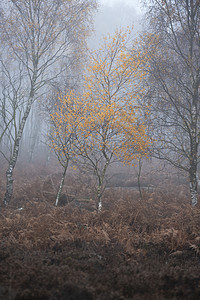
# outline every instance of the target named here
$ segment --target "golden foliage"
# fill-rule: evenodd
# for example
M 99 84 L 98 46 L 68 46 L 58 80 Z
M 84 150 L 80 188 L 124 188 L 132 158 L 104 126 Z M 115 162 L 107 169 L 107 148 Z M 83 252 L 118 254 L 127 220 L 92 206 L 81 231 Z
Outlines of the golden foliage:
M 74 156 L 77 154 L 86 157 L 95 152 L 101 157 L 105 158 L 108 164 L 114 155 L 128 163 L 132 163 L 133 159 L 146 155 L 150 142 L 147 134 L 145 125 L 142 120 L 143 112 L 142 108 L 138 103 L 138 99 L 142 96 L 143 92 L 141 85 L 141 81 L 146 74 L 147 60 L 145 53 L 140 52 L 137 43 L 130 43 L 130 29 L 125 31 L 121 30 L 116 32 L 113 37 L 105 38 L 102 47 L 93 54 L 86 73 L 83 94 L 81 97 L 76 95 L 71 91 L 66 95 L 59 98 L 59 104 L 55 112 L 51 116 L 55 129 L 51 147 L 56 151 L 67 152 L 69 155 L 69 144 Z

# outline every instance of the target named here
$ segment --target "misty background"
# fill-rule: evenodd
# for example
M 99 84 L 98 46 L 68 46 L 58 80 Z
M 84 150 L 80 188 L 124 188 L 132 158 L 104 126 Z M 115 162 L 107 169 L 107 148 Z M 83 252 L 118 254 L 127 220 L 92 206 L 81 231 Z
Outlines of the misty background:
M 133 34 L 137 35 L 142 29 L 142 18 L 144 15 L 144 8 L 140 2 L 136 0 L 128 0 L 124 1 L 118 0 L 99 0 L 99 6 L 98 10 L 94 16 L 94 32 L 89 40 L 89 47 L 96 49 L 101 41 L 103 36 L 109 33 L 110 35 L 114 34 L 115 30 L 119 28 L 124 28 L 133 26 L 134 30 L 133 29 Z

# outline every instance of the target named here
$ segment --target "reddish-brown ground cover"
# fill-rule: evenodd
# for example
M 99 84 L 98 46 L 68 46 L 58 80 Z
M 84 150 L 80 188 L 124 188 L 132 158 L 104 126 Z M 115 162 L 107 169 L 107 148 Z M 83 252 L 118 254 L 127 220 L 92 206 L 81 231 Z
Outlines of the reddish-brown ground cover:
M 98 214 L 94 211 L 82 208 L 78 201 L 74 200 L 72 194 L 80 200 L 80 193 L 84 194 L 84 189 L 73 188 L 73 176 L 69 177 L 67 182 L 71 184 L 71 191 L 68 199 L 70 203 L 62 207 L 54 207 L 54 184 L 59 174 L 50 176 L 44 173 L 40 176 L 34 176 L 24 181 L 26 174 L 18 178 L 14 199 L 9 208 L 0 210 L 0 299 L 5 300 L 89 300 L 103 299 L 107 300 L 140 299 L 151 300 L 174 299 L 200 299 L 200 207 L 192 208 L 188 197 L 183 188 L 178 197 L 177 189 L 161 189 L 143 194 L 143 199 L 139 200 L 139 195 L 135 190 L 107 188 L 103 201 L 103 211 Z

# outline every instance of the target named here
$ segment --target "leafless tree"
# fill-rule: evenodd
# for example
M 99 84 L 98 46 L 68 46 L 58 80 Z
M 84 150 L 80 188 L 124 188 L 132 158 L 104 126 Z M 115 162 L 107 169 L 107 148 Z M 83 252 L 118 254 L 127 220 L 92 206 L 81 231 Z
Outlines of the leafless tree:
M 197 168 L 199 160 L 200 126 L 200 100 L 199 96 L 200 90 L 200 0 L 152 0 L 149 2 L 148 19 L 148 25 L 151 29 L 146 36 L 145 47 L 147 47 L 151 59 L 148 80 L 146 83 L 149 87 L 148 94 L 148 99 L 150 99 L 151 121 L 154 126 L 154 138 L 155 140 L 153 152 L 154 156 L 166 160 L 174 166 L 182 170 L 188 174 L 190 186 L 191 197 L 193 206 L 197 205 L 197 193 L 198 185 Z
M 0 38 L 2 46 L 6 49 L 6 55 L 14 65 L 21 66 L 22 73 L 20 73 L 17 94 L 17 101 L 23 101 L 23 108 L 17 123 L 10 157 L 6 174 L 7 178 L 6 194 L 3 201 L 4 205 L 8 204 L 11 198 L 13 190 L 13 172 L 18 156 L 20 143 L 26 122 L 32 107 L 34 101 L 40 97 L 45 91 L 47 85 L 52 83 L 58 81 L 70 60 L 71 49 L 77 46 L 77 50 L 81 55 L 82 46 L 89 29 L 91 13 L 96 6 L 95 1 L 89 0 L 47 0 L 19 0 L 13 1 L 9 0 L 6 4 L 2 2 L 0 9 Z M 4 61 L 3 63 L 4 73 L 8 70 L 7 77 L 10 81 L 11 87 L 15 79 L 13 76 L 13 70 L 9 71 Z M 11 101 L 11 105 L 13 108 L 14 97 Z M 10 120 L 14 117 L 11 113 Z M 14 108 L 13 113 L 17 113 Z M 8 101 L 6 96 L 5 101 Z

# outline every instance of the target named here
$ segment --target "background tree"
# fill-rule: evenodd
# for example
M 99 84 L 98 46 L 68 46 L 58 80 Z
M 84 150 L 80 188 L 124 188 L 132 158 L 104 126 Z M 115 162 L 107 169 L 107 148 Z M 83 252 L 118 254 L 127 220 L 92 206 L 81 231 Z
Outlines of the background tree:
M 147 84 L 149 88 L 148 96 L 151 104 L 151 120 L 154 127 L 154 137 L 157 141 L 154 148 L 154 156 L 167 161 L 177 168 L 182 170 L 188 174 L 190 185 L 190 192 L 193 206 L 197 205 L 197 189 L 198 185 L 197 170 L 199 159 L 200 125 L 200 102 L 199 98 L 200 86 L 200 4 L 199 0 L 152 0 L 149 5 L 148 15 L 151 32 L 146 35 L 146 40 L 145 49 L 149 48 L 150 66 L 150 70 Z M 151 42 L 154 41 L 154 46 L 149 46 Z
M 23 107 L 25 104 L 25 99 L 21 90 L 22 83 L 23 79 L 22 75 L 23 73 L 23 65 L 15 63 L 8 58 L 4 54 L 4 59 L 0 58 L 1 70 L 1 80 L 0 85 L 1 89 L 0 100 L 1 133 L 0 146 L 1 146 L 0 150 L 5 159 L 9 162 L 13 148 L 13 143 L 15 139 L 17 131 L 18 120 L 23 112 Z
M 22 97 L 24 102 L 23 112 L 18 121 L 16 133 L 13 144 L 12 153 L 10 157 L 6 174 L 7 178 L 6 193 L 4 199 L 4 205 L 8 204 L 11 198 L 13 189 L 13 171 L 18 157 L 20 141 L 21 140 L 25 125 L 34 101 L 45 92 L 45 85 L 54 83 L 58 81 L 70 60 L 70 53 L 72 49 L 76 44 L 80 54 L 80 44 L 83 44 L 84 39 L 88 32 L 90 21 L 91 12 L 95 7 L 95 1 L 53 0 L 46 1 L 42 0 L 19 0 L 15 1 L 8 1 L 7 5 L 1 5 L 0 36 L 2 45 L 3 45 L 5 54 L 12 60 L 14 65 L 21 65 L 23 69 L 23 73 L 20 78 L 20 81 L 23 77 L 23 84 L 18 91 L 18 97 Z M 13 78 L 12 67 L 9 76 L 12 86 Z

